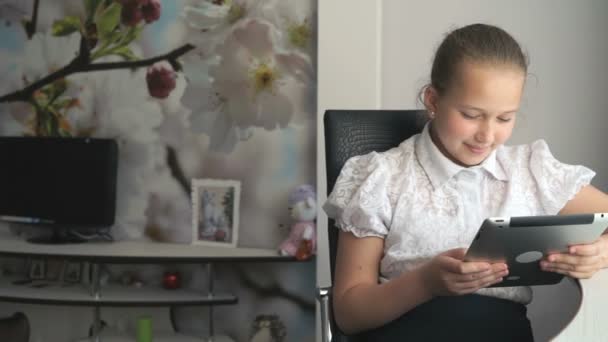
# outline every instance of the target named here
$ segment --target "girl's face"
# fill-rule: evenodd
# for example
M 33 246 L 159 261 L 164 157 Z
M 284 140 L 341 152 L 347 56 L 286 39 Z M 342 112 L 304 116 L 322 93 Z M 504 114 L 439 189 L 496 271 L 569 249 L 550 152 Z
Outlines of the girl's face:
M 435 113 L 431 126 L 431 137 L 442 153 L 452 161 L 463 166 L 471 166 L 479 164 L 495 149 L 509 139 L 513 129 L 522 94 L 525 81 L 525 73 L 514 67 L 483 64 L 476 64 L 465 62 L 459 68 L 459 73 L 455 78 L 449 89 L 441 96 L 430 86 L 425 92 L 425 102 L 428 108 Z

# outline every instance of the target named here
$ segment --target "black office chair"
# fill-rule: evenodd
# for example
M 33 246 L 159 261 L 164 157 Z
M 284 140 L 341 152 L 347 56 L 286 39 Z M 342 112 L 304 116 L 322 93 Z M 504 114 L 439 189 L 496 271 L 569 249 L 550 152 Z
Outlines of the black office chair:
M 422 130 L 425 122 L 425 110 L 326 110 L 324 117 L 324 127 L 326 160 L 327 192 L 330 193 L 345 162 L 352 156 L 366 154 L 373 151 L 381 152 L 396 146 L 403 141 Z M 358 336 L 352 335 L 347 336 L 339 330 L 333 318 L 330 297 L 331 293 L 330 289 L 319 289 L 319 294 L 321 305 L 321 313 L 323 341 L 342 342 L 355 342 Z M 338 231 L 334 226 L 333 220 L 329 219 L 328 224 L 328 238 L 331 278 L 333 284 L 338 237 Z
M 27 317 L 24 313 L 20 312 L 15 312 L 12 316 L 0 318 L 0 341 L 23 342 L 28 342 L 30 335 L 30 326 L 29 321 Z

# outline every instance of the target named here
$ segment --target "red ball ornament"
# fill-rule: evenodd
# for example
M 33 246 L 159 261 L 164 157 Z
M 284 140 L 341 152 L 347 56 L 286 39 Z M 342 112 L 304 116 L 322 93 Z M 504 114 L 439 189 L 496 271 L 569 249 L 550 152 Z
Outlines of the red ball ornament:
M 176 289 L 180 287 L 180 276 L 178 272 L 165 272 L 163 276 L 163 287 L 166 289 Z

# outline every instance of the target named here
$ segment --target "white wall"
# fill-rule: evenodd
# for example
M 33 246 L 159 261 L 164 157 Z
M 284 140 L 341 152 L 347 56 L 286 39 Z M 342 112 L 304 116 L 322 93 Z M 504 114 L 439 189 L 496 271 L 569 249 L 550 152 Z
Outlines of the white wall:
M 323 130 L 323 112 L 328 109 L 369 109 L 380 108 L 381 102 L 381 68 L 379 52 L 381 48 L 381 2 L 361 0 L 318 0 L 318 52 L 317 133 L 317 197 L 319 205 L 325 202 L 326 194 L 325 160 Z M 329 271 L 329 259 L 327 253 L 327 218 L 323 211 L 319 210 L 317 218 L 318 243 L 317 268 L 317 285 L 326 288 L 331 282 Z M 321 341 L 319 314 L 317 314 L 317 341 Z
M 479 0 L 444 1 L 434 0 L 421 1 L 401 0 L 333 0 L 319 2 L 318 115 L 318 181 L 319 205 L 324 202 L 326 192 L 322 116 L 326 109 L 351 108 L 417 108 L 416 96 L 420 88 L 428 81 L 433 52 L 445 33 L 453 28 L 475 22 L 483 22 L 501 26 L 514 35 L 529 53 L 531 61 L 529 78 L 517 127 L 510 143 L 515 144 L 528 142 L 540 138 L 547 140 L 555 156 L 563 162 L 586 165 L 598 173 L 592 184 L 608 192 L 608 155 L 605 151 L 608 122 L 608 69 L 604 66 L 608 58 L 608 2 L 600 0 L 483 1 Z M 535 300 L 529 309 L 537 340 L 546 340 L 571 312 L 578 298 L 573 293 L 576 289 L 567 282 L 557 286 L 536 288 Z M 325 284 L 329 280 L 326 254 L 322 253 L 326 245 L 321 244 L 318 259 L 318 282 Z M 320 211 L 318 222 L 320 244 L 325 241 L 326 218 Z M 562 310 L 558 317 L 547 315 L 552 310 Z
M 379 55 L 381 39 L 381 2 L 358 0 L 320 1 L 318 3 L 319 18 L 318 23 L 318 83 L 317 106 L 318 117 L 317 172 L 318 202 L 320 206 L 325 201 L 326 187 L 325 161 L 323 129 L 323 112 L 328 109 L 372 109 L 381 107 L 381 68 Z M 317 260 L 317 277 L 320 284 L 329 281 L 327 269 L 328 262 L 327 255 L 323 252 L 327 247 L 326 223 L 327 219 L 323 211 L 319 210 L 317 221 L 318 226 L 319 254 Z
M 520 115 L 510 144 L 529 142 L 539 138 L 546 139 L 555 156 L 563 162 L 586 165 L 598 173 L 592 184 L 608 192 L 608 156 L 605 152 L 608 123 L 608 37 L 608 2 L 599 0 L 485 1 L 481 0 L 451 1 L 430 0 L 424 1 L 384 0 L 383 10 L 381 59 L 382 63 L 382 108 L 409 108 L 417 106 L 416 96 L 420 88 L 429 81 L 431 64 L 434 51 L 446 32 L 456 27 L 476 22 L 495 24 L 507 30 L 518 40 L 530 56 L 529 76 Z

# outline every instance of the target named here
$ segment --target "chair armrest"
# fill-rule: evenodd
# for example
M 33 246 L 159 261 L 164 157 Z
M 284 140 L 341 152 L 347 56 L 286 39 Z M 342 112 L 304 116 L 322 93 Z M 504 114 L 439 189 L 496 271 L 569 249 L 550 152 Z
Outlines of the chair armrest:
M 317 299 L 320 305 L 321 323 L 321 342 L 330 342 L 332 339 L 332 335 L 329 320 L 329 294 L 332 288 L 317 288 Z

